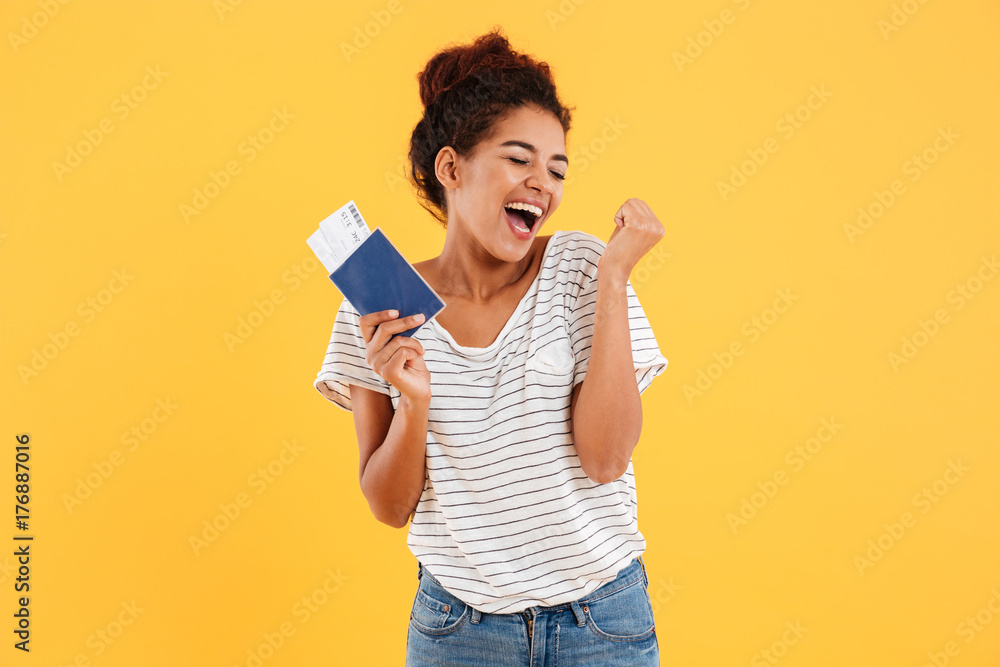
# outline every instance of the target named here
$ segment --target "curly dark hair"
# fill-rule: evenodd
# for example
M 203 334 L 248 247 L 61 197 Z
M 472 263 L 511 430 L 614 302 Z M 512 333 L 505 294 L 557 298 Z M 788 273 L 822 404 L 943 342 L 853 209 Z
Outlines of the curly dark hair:
M 451 146 L 459 155 L 466 156 L 481 141 L 490 139 L 495 134 L 495 124 L 520 106 L 535 105 L 554 114 L 566 133 L 570 132 L 572 107 L 565 107 L 559 99 L 548 64 L 512 50 L 508 41 L 498 26 L 467 45 L 451 45 L 433 56 L 418 75 L 420 97 L 425 109 L 423 117 L 414 128 L 409 147 L 410 177 L 421 205 L 447 229 L 447 207 L 444 188 L 435 175 L 435 160 L 442 147 Z

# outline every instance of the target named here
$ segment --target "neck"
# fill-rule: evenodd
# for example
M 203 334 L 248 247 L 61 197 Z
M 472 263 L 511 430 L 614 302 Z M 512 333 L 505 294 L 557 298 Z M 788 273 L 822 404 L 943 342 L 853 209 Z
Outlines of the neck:
M 477 305 L 488 304 L 522 279 L 534 263 L 536 245 L 533 238 L 529 251 L 522 257 L 513 261 L 507 261 L 493 256 L 472 236 L 460 230 L 460 225 L 449 224 L 444 247 L 439 257 L 435 258 L 437 272 L 444 295 L 456 297 Z

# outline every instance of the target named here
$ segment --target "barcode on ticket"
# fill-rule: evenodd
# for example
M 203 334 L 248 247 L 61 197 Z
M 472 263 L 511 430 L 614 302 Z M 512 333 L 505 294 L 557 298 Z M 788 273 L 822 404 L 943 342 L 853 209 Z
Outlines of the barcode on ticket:
M 348 205 L 349 210 L 359 228 L 366 228 L 366 225 L 361 216 L 358 210 L 352 200 Z

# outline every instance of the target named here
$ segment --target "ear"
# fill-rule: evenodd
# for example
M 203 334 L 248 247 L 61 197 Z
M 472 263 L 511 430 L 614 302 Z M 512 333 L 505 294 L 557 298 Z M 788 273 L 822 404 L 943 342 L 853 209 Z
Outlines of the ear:
M 438 179 L 446 190 L 450 189 L 454 189 L 458 187 L 459 179 L 457 172 L 457 160 L 458 156 L 455 150 L 450 146 L 444 146 L 439 151 L 435 160 L 435 174 Z

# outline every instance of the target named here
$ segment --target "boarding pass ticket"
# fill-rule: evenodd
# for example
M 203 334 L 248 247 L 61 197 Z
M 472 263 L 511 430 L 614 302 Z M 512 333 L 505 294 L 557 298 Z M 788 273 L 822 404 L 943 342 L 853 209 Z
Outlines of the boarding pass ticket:
M 328 274 L 332 274 L 371 233 L 353 200 L 351 200 L 320 223 L 318 230 L 307 239 L 307 243 L 326 268 Z

